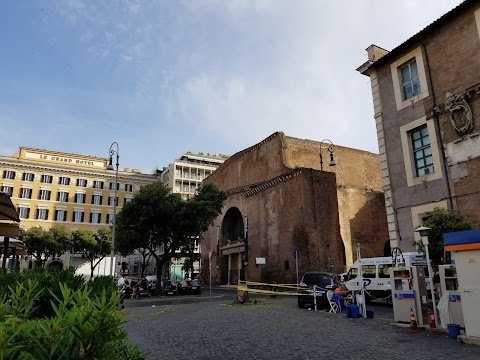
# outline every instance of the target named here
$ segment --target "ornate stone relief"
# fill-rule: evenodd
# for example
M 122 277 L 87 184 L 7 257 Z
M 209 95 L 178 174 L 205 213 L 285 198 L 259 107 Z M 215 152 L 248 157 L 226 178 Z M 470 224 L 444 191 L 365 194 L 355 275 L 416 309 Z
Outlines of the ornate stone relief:
M 463 94 L 453 94 L 447 91 L 446 96 L 445 109 L 448 113 L 453 126 L 456 131 L 459 135 L 464 135 L 472 131 L 474 126 L 472 112 L 468 104 L 465 99 Z

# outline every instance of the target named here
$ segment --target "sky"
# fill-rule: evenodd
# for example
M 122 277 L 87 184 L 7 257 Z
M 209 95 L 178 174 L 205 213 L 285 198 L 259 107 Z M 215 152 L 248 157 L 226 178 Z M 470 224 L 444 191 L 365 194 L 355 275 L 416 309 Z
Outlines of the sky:
M 110 145 L 115 141 L 119 144 L 120 168 L 138 168 L 149 174 L 155 167 L 162 168 L 188 151 L 231 155 L 259 142 L 276 131 L 283 131 L 287 136 L 316 140 L 330 139 L 334 144 L 378 153 L 369 79 L 354 70 L 367 60 L 366 48 L 372 44 L 391 50 L 460 3 L 460 0 L 347 0 L 341 1 L 307 0 L 43 0 L 3 1 L 0 16 L 0 155 L 12 155 L 22 146 L 108 158 Z

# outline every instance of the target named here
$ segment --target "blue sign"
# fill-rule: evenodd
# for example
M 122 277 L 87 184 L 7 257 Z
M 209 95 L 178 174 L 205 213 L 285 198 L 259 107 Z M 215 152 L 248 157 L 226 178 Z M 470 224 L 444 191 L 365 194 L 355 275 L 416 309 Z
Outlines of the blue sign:
M 363 281 L 363 286 L 366 287 L 370 285 L 372 281 L 373 280 L 364 278 Z

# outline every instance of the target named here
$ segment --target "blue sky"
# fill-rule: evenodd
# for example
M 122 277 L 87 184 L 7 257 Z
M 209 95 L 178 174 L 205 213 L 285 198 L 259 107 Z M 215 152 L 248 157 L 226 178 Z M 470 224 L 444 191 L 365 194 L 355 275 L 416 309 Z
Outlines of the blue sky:
M 337 1 L 315 0 L 72 0 L 15 1 L 3 2 L 0 14 L 0 121 L 2 132 L 0 155 L 12 155 L 22 146 L 106 157 L 111 143 L 116 140 L 120 146 L 120 166 L 149 172 L 155 167 L 165 166 L 187 151 L 232 154 L 260 141 L 276 131 L 284 131 L 287 135 L 317 140 L 328 138 L 336 144 L 378 152 L 369 80 L 354 70 L 367 59 L 365 48 L 373 43 L 387 49 L 393 48 L 460 3 L 460 0 L 355 0 Z

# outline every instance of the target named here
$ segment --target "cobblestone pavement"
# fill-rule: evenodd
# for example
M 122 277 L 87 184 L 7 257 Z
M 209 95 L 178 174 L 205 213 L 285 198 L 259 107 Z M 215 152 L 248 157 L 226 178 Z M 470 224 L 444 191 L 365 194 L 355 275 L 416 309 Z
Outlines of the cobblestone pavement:
M 342 314 L 329 314 L 324 311 L 302 310 L 296 307 L 296 298 L 262 299 L 255 305 L 233 305 L 232 296 L 206 302 L 173 304 L 151 307 L 135 307 L 128 310 L 128 322 L 124 325 L 129 335 L 129 339 L 147 353 L 147 359 L 329 359 L 450 359 L 480 359 L 480 347 L 462 344 L 448 338 L 445 333 L 426 331 L 414 334 L 408 332 L 408 328 L 402 328 L 392 325 L 393 317 L 390 307 L 376 305 L 374 319 L 351 319 Z

